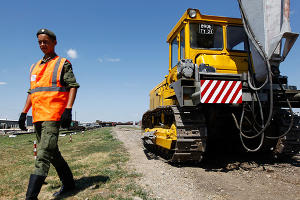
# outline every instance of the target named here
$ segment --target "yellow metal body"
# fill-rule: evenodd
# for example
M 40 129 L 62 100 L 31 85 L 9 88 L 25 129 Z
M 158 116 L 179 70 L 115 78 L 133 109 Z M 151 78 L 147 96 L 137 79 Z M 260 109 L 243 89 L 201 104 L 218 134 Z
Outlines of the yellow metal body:
M 226 29 L 228 25 L 242 26 L 242 22 L 241 19 L 224 17 L 204 15 L 200 14 L 199 10 L 196 10 L 197 14 L 195 18 L 190 18 L 188 13 L 189 9 L 188 9 L 181 18 L 175 26 L 170 33 L 167 38 L 167 42 L 169 43 L 169 73 L 161 83 L 151 90 L 150 95 L 150 110 L 154 109 L 160 106 L 176 105 L 175 93 L 173 89 L 169 88 L 169 85 L 177 80 L 177 66 L 172 66 L 172 42 L 175 38 L 178 43 L 178 57 L 177 61 L 184 59 L 192 59 L 195 64 L 199 64 L 204 63 L 214 67 L 218 73 L 240 74 L 248 71 L 248 56 L 246 52 L 228 51 L 227 48 L 227 33 Z M 190 30 L 189 25 L 192 23 L 210 23 L 222 26 L 223 32 L 223 50 L 198 49 L 194 49 L 190 47 Z M 180 37 L 180 31 L 184 31 L 185 37 L 184 38 Z M 184 45 L 184 53 L 180 47 L 182 42 Z M 184 55 L 182 58 L 179 56 Z
M 178 62 L 182 59 L 192 59 L 195 64 L 199 64 L 204 63 L 214 67 L 218 73 L 240 74 L 248 71 L 248 57 L 247 52 L 229 51 L 227 47 L 227 28 L 229 25 L 236 26 L 242 26 L 242 19 L 223 17 L 206 15 L 202 15 L 196 8 L 196 15 L 193 19 L 189 15 L 189 8 L 168 35 L 167 42 L 169 45 L 169 74 L 165 76 L 165 79 L 153 89 L 150 92 L 150 111 L 161 106 L 176 105 L 178 104 L 174 90 L 169 87 L 171 83 L 177 81 L 177 68 L 176 64 L 172 63 L 172 59 Z M 206 49 L 197 49 L 191 48 L 190 41 L 190 23 L 206 23 L 218 25 L 222 28 L 223 38 L 223 48 L 218 50 Z M 156 131 L 156 144 L 165 148 L 170 149 L 171 147 L 171 141 L 177 139 L 176 128 L 174 133 L 173 127 L 167 127 L 163 128 L 158 128 L 148 129 L 144 131 Z M 176 54 L 172 55 L 172 42 L 176 40 L 178 47 Z M 169 137 L 171 131 L 173 137 Z M 174 59 L 172 56 L 176 56 L 179 57 Z
M 171 149 L 172 143 L 177 140 L 177 137 L 176 128 L 175 124 L 172 124 L 172 126 L 168 128 L 164 128 L 158 127 L 150 129 L 145 129 L 145 132 L 149 132 L 152 131 L 156 132 L 155 135 L 156 136 L 155 141 L 154 141 L 156 145 L 160 146 L 166 149 Z

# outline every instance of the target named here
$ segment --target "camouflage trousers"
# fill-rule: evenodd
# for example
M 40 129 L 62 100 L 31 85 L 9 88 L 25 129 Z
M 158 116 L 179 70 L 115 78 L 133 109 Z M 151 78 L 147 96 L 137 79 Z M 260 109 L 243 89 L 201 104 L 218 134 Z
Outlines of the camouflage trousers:
M 47 176 L 50 166 L 50 162 L 56 169 L 56 171 L 60 171 L 63 169 L 69 169 L 68 165 L 62 156 L 59 150 L 58 145 L 58 141 L 60 122 L 58 121 L 44 121 L 42 122 L 37 122 L 34 124 L 36 132 L 36 136 L 38 141 L 37 146 L 37 157 L 35 163 L 35 167 L 34 174 L 41 176 Z

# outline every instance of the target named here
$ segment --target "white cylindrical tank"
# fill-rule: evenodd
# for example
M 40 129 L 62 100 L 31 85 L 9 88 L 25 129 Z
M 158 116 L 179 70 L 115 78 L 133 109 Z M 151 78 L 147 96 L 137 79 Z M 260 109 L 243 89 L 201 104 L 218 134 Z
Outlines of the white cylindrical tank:
M 299 35 L 295 33 L 291 33 L 290 22 L 290 0 L 238 0 L 241 10 L 242 17 L 244 24 L 247 33 L 250 40 L 250 44 L 255 72 L 257 80 L 264 80 L 267 74 L 265 63 L 265 59 L 266 59 L 272 62 L 272 64 L 276 63 L 279 67 L 279 63 L 283 61 Z M 254 47 L 253 43 L 258 43 L 265 55 L 264 59 Z M 282 44 L 283 38 L 285 39 L 285 43 L 283 49 L 281 48 Z M 252 33 L 253 41 L 248 33 Z

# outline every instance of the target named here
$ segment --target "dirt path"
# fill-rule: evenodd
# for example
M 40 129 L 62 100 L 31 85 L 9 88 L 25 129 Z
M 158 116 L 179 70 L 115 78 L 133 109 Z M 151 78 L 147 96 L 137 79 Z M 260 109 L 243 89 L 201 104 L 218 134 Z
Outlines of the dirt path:
M 160 159 L 150 158 L 145 155 L 143 146 L 140 139 L 142 131 L 133 129 L 129 127 L 115 127 L 114 130 L 117 138 L 122 141 L 130 154 L 129 167 L 144 175 L 139 180 L 139 184 L 153 195 L 154 198 L 166 200 L 175 200 L 224 199 L 232 200 L 251 199 L 255 200 L 262 199 L 269 199 L 300 200 L 300 163 L 285 163 L 259 164 L 252 162 L 230 163 L 226 165 L 227 169 L 232 168 L 235 170 L 223 170 L 211 168 L 195 166 L 173 166 Z

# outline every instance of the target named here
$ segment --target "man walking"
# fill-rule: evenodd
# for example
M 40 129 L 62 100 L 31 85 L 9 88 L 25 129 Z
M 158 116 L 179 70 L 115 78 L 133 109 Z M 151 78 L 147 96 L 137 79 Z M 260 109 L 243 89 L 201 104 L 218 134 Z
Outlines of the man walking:
M 32 106 L 33 121 L 35 128 L 38 142 L 37 157 L 35 163 L 35 169 L 30 178 L 26 195 L 26 200 L 36 200 L 43 184 L 48 174 L 50 163 L 54 166 L 62 183 L 61 190 L 53 194 L 56 196 L 62 195 L 69 191 L 74 189 L 75 185 L 72 173 L 67 163 L 62 156 L 57 145 L 60 125 L 64 128 L 68 128 L 72 120 L 72 108 L 79 85 L 76 80 L 72 70 L 72 66 L 70 62 L 64 58 L 57 56 L 55 52 L 55 47 L 57 43 L 56 36 L 53 32 L 47 29 L 41 29 L 36 33 L 38 40 L 39 46 L 44 55 L 44 57 L 30 68 L 30 88 L 24 108 L 19 119 L 19 126 L 22 130 L 26 130 L 25 123 L 27 113 Z

